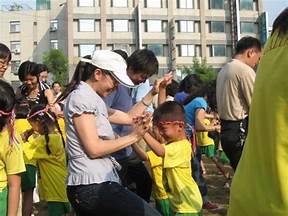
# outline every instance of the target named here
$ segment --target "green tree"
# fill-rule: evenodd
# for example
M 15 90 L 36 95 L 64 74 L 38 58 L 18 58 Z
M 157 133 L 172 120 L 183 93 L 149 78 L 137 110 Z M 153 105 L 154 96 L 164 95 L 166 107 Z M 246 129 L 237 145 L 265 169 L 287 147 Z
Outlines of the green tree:
M 9 9 L 7 10 L 12 11 L 19 11 L 23 9 L 23 6 L 15 2 L 13 2 L 9 7 Z
M 45 52 L 43 58 L 43 63 L 47 65 L 48 69 L 48 71 L 52 73 L 54 81 L 56 81 L 60 82 L 62 86 L 68 83 L 68 67 L 69 69 L 68 63 L 68 59 L 61 50 L 56 49 L 52 49 L 48 52 Z
M 193 65 L 189 66 L 185 66 L 182 68 L 181 69 L 181 73 L 185 76 L 189 74 L 197 74 L 203 82 L 207 83 L 208 82 L 211 80 L 217 79 L 216 78 L 217 74 L 215 70 L 209 65 L 207 63 L 206 59 L 202 59 L 201 64 L 198 59 L 199 58 L 194 57 L 193 60 Z

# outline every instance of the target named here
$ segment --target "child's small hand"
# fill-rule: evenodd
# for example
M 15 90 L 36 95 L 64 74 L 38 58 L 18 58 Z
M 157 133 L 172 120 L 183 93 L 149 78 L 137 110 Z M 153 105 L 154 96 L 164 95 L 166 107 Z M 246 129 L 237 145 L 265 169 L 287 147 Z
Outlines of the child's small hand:
M 135 133 L 139 136 L 141 137 L 144 136 L 145 133 L 149 130 L 149 126 L 151 119 L 151 114 L 146 112 L 147 113 L 144 113 L 140 116 L 133 118 L 133 122 L 134 132 Z
M 21 134 L 21 137 L 24 142 L 27 142 L 30 136 L 33 134 L 34 130 L 32 128 L 27 130 Z

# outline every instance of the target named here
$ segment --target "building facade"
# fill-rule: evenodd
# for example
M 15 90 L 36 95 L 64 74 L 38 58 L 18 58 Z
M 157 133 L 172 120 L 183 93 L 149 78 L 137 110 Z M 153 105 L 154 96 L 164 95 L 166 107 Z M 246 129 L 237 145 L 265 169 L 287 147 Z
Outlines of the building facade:
M 32 56 L 32 60 L 37 61 L 41 60 L 42 52 L 57 43 L 54 48 L 62 49 L 68 57 L 72 72 L 74 65 L 78 62 L 79 57 L 91 54 L 94 49 L 125 49 L 129 55 L 137 48 L 149 48 L 156 54 L 160 64 L 160 75 L 170 69 L 175 70 L 184 66 L 191 65 L 194 57 L 201 59 L 205 58 L 207 63 L 218 69 L 232 57 L 235 44 L 240 37 L 247 35 L 259 37 L 258 18 L 262 11 L 262 0 L 108 0 L 69 0 L 63 4 L 59 1 L 37 0 L 49 5 L 51 9 L 41 10 L 35 11 L 36 15 L 30 18 L 29 23 L 30 27 L 20 27 L 25 31 L 29 29 L 28 33 L 30 38 L 28 47 L 36 54 L 22 55 L 26 58 Z M 0 41 L 12 46 L 12 42 L 21 39 L 15 37 L 11 32 L 6 32 L 4 38 L 0 37 Z M 46 42 L 46 46 L 38 50 L 38 40 L 35 40 L 34 31 L 37 31 L 37 39 L 43 36 L 42 40 Z M 46 20 L 46 24 L 40 25 L 33 26 L 32 18 L 40 20 Z M 19 16 L 18 20 L 14 18 L 7 21 L 5 29 L 14 21 L 23 19 Z M 52 22 L 59 23 L 56 31 L 51 31 Z M 19 56 L 13 56 L 13 61 L 17 60 Z M 46 30 L 40 31 L 40 27 Z M 49 32 L 43 35 L 43 31 Z M 33 34 L 30 33 L 33 28 Z

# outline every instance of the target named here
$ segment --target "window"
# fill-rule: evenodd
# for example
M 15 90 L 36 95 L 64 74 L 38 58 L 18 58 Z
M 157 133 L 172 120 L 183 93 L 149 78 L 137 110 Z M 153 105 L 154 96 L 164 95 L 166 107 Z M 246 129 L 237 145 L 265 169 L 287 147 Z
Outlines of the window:
M 179 52 L 180 56 L 184 57 L 187 56 L 195 56 L 195 46 L 190 44 L 191 45 L 183 44 L 185 45 L 180 45 L 180 49 Z
M 57 31 L 58 27 L 58 20 L 51 20 L 50 23 L 50 31 Z
M 161 8 L 161 0 L 146 0 L 145 3 L 146 3 L 146 7 L 149 8 Z
M 81 7 L 94 7 L 94 0 L 78 0 L 78 6 Z
M 125 51 L 128 55 L 130 53 L 129 50 L 129 45 L 127 44 L 114 44 L 113 46 L 113 50 L 122 50 Z
M 224 33 L 225 31 L 225 22 L 223 21 L 211 21 L 211 31 L 209 32 L 219 32 Z
M 226 45 L 212 45 L 212 56 L 215 57 L 222 57 L 226 56 Z
M 82 57 L 86 56 L 87 55 L 92 55 L 96 48 L 97 47 L 93 44 L 80 44 L 79 47 L 79 56 Z
M 178 0 L 178 8 L 190 8 L 190 9 L 194 8 L 194 0 Z
M 209 0 L 209 8 L 212 9 L 224 9 L 224 0 Z
M 162 32 L 162 21 L 160 20 L 147 20 L 147 32 Z
M 241 29 L 241 33 L 255 33 L 255 23 L 253 22 L 242 22 L 240 23 Z
M 51 39 L 50 44 L 51 49 L 58 49 L 58 40 L 52 40 Z
M 240 10 L 253 10 L 253 0 L 239 0 L 240 2 Z
M 10 44 L 10 46 L 12 53 L 16 54 L 20 54 L 21 50 L 21 48 L 20 41 L 11 41 Z
M 21 62 L 20 60 L 12 60 L 11 63 L 11 72 L 16 75 L 18 74 L 18 70 Z
M 112 2 L 112 6 L 115 7 L 127 7 L 128 5 L 127 0 L 113 0 Z
M 179 32 L 194 32 L 194 22 L 192 21 L 185 21 L 181 20 L 183 21 L 179 21 Z
M 10 32 L 15 33 L 20 32 L 20 21 L 11 21 L 10 24 Z
M 113 20 L 113 24 L 112 29 L 113 32 L 128 32 L 128 20 Z
M 93 19 L 79 19 L 79 24 L 78 28 L 80 32 L 90 32 L 95 31 L 95 20 Z
M 162 56 L 164 55 L 164 51 L 163 46 L 162 44 L 148 44 L 147 47 L 147 49 L 151 50 L 155 55 L 156 56 Z

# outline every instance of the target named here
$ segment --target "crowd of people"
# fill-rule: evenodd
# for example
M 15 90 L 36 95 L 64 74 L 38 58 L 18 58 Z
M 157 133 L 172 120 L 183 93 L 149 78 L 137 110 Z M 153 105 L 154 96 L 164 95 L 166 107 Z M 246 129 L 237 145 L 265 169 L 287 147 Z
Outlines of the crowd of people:
M 22 83 L 15 91 L 3 78 L 12 56 L 8 47 L 0 42 L 0 215 L 17 216 L 20 200 L 22 216 L 30 216 L 33 212 L 33 200 L 36 188 L 39 198 L 47 203 L 49 216 L 69 215 L 146 216 L 162 215 L 167 216 L 203 216 L 203 209 L 214 210 L 219 207 L 210 201 L 205 176 L 205 166 L 202 160 L 203 153 L 213 162 L 225 178 L 227 188 L 232 182 L 228 212 L 230 216 L 263 215 L 288 216 L 288 187 L 287 180 L 288 148 L 285 133 L 288 127 L 287 105 L 288 101 L 286 77 L 288 49 L 288 7 L 274 21 L 272 34 L 265 46 L 264 52 L 258 39 L 248 36 L 240 39 L 237 44 L 234 57 L 219 72 L 216 80 L 204 81 L 196 74 L 187 75 L 179 84 L 174 80 L 172 71 L 155 80 L 153 85 L 149 85 L 149 78 L 157 73 L 159 68 L 158 60 L 152 51 L 145 49 L 136 50 L 129 56 L 123 50 L 98 50 L 81 58 L 70 81 L 62 91 L 60 82 L 54 81 L 51 86 L 47 83 L 49 69 L 44 65 L 29 61 L 22 62 L 18 71 L 19 79 Z M 234 178 L 223 165 L 223 161 L 229 162 L 235 173 Z M 218 148 L 221 156 L 215 154 Z M 151 197 L 154 201 L 152 206 Z

